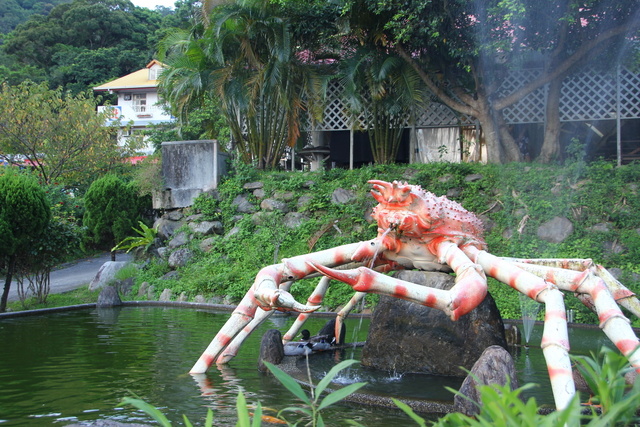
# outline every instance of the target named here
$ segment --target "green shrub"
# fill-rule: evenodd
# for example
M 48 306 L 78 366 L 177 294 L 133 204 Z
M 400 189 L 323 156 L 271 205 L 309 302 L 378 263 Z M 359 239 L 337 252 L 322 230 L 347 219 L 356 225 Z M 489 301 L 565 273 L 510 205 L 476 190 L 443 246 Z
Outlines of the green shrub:
M 193 202 L 192 208 L 202 214 L 204 220 L 221 220 L 221 213 L 218 200 L 211 195 L 207 193 L 202 193 L 197 196 Z
M 433 427 L 490 426 L 498 427 L 579 426 L 592 426 L 637 425 L 640 419 L 636 412 L 640 404 L 640 381 L 628 391 L 623 376 L 631 370 L 625 358 L 611 349 L 603 348 L 598 356 L 574 358 L 576 365 L 594 393 L 593 400 L 599 404 L 597 411 L 592 405 L 589 412 L 580 405 L 579 394 L 574 397 L 566 408 L 542 415 L 534 397 L 523 402 L 521 395 L 523 391 L 534 386 L 530 383 L 512 391 L 510 385 L 480 385 L 479 415 L 471 417 L 458 413 L 450 413 L 430 423 Z M 302 405 L 288 407 L 279 411 L 277 418 L 291 427 L 307 421 L 306 425 L 325 426 L 321 411 L 331 405 L 342 401 L 366 384 L 354 383 L 332 392 L 321 398 L 323 393 L 340 371 L 357 362 L 353 360 L 346 360 L 333 367 L 315 388 L 311 387 L 309 396 L 293 378 L 276 366 L 264 363 L 276 378 Z M 258 401 L 252 421 L 244 395 L 240 390 L 237 400 L 238 427 L 262 426 L 262 407 Z M 171 423 L 161 412 L 151 405 L 139 399 L 125 398 L 122 403 L 132 405 L 148 414 L 162 426 L 171 427 Z M 427 421 L 412 410 L 409 406 L 397 399 L 391 399 L 417 426 L 426 427 Z M 212 426 L 214 421 L 213 413 L 208 409 L 205 425 Z M 284 417 L 288 412 L 297 415 L 295 423 Z M 361 425 L 353 420 L 342 420 L 351 425 Z M 192 426 L 187 417 L 183 416 L 185 425 Z M 454 394 L 459 392 L 450 389 Z M 399 423 L 407 422 L 399 419 Z
M 521 398 L 522 391 L 534 385 L 529 384 L 512 391 L 510 385 L 487 385 L 479 387 L 481 400 L 478 406 L 480 412 L 475 418 L 458 413 L 448 414 L 432 424 L 437 427 L 479 426 L 512 427 L 529 426 L 533 427 L 542 426 L 592 426 L 637 425 L 640 419 L 636 411 L 640 405 L 640 382 L 635 382 L 631 390 L 627 390 L 624 377 L 627 372 L 632 371 L 625 357 L 603 346 L 598 356 L 586 357 L 582 356 L 573 358 L 577 367 L 594 393 L 591 400 L 598 405 L 598 410 L 593 406 L 588 407 L 591 411 L 583 411 L 578 394 L 566 408 L 544 415 L 539 413 L 539 408 L 534 397 L 524 402 Z M 406 405 L 396 399 L 392 400 L 414 421 L 421 426 L 426 426 L 425 421 Z
M 321 397 L 335 376 L 358 361 L 352 360 L 345 360 L 334 366 L 315 387 L 311 387 L 309 396 L 303 389 L 297 381 L 279 368 L 267 362 L 264 363 L 279 382 L 297 399 L 301 401 L 301 405 L 288 407 L 279 411 L 277 417 L 279 423 L 285 423 L 289 426 L 297 426 L 302 420 L 297 420 L 294 424 L 286 419 L 285 414 L 291 413 L 298 418 L 307 421 L 306 425 L 316 427 L 324 427 L 325 425 L 321 412 L 326 408 L 343 400 L 365 385 L 367 383 L 354 383 L 329 393 Z M 254 414 L 249 413 L 247 403 L 243 392 L 239 391 L 236 405 L 238 417 L 237 427 L 258 427 L 262 425 L 262 408 L 259 402 L 255 405 Z M 122 405 L 131 405 L 151 416 L 160 426 L 169 427 L 173 425 L 160 410 L 138 398 L 123 398 Z M 205 423 L 207 427 L 213 426 L 214 417 L 212 411 L 208 409 Z M 188 418 L 183 415 L 184 425 L 193 426 Z M 360 425 L 352 421 L 351 425 Z M 313 385 L 310 375 L 309 382 Z
M 122 250 L 126 250 L 127 253 L 134 249 L 140 248 L 146 252 L 155 241 L 157 234 L 157 229 L 149 227 L 141 221 L 138 221 L 139 229 L 132 228 L 139 236 L 128 236 L 114 247 L 110 251 Z
M 35 248 L 33 246 L 47 229 L 51 216 L 50 206 L 45 193 L 34 178 L 27 174 L 17 173 L 11 169 L 6 168 L 0 176 L 0 237 L 0 264 L 5 270 L 5 285 L 0 304 L 0 312 L 5 312 L 8 292 L 10 288 L 13 276 L 20 267 L 20 261 L 26 261 L 31 260 Z
M 86 232 L 83 242 L 85 246 L 109 250 L 129 235 L 131 229 L 142 219 L 142 214 L 147 207 L 147 199 L 138 197 L 135 185 L 126 183 L 116 175 L 107 175 L 93 182 L 84 196 L 85 204 L 85 213 L 83 222 Z

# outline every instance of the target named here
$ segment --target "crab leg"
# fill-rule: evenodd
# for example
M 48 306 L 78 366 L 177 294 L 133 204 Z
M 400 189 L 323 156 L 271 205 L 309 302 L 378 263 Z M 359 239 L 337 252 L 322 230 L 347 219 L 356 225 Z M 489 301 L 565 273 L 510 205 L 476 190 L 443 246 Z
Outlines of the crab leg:
M 272 310 L 264 310 L 259 307 L 256 311 L 255 317 L 239 332 L 219 356 L 216 361 L 217 364 L 224 364 L 230 361 L 234 357 L 236 356 L 243 342 L 253 331 L 255 329 L 271 316 L 275 312 Z M 279 289 L 288 292 L 293 282 L 289 281 L 280 285 Z
M 335 324 L 334 333 L 335 344 L 343 344 L 340 339 L 342 335 L 342 329 L 344 322 L 355 306 L 361 302 L 367 295 L 367 292 L 355 292 L 346 305 L 337 313 L 336 318 Z M 387 271 L 389 266 L 383 266 L 381 267 L 374 268 L 374 270 L 379 271 Z
M 323 276 L 311 295 L 307 301 L 307 305 L 312 306 L 320 306 L 330 283 L 330 278 Z M 298 333 L 310 315 L 310 313 L 300 313 L 293 324 L 288 331 L 283 337 L 283 342 L 285 343 L 291 341 Z
M 332 278 L 348 284 L 355 290 L 359 292 L 384 294 L 441 310 L 454 320 L 467 313 L 477 306 L 484 298 L 486 294 L 486 278 L 453 242 L 442 242 L 439 246 L 438 252 L 457 273 L 456 285 L 449 290 L 443 290 L 421 286 L 410 282 L 387 276 L 365 267 L 345 271 L 335 270 L 319 264 L 312 265 L 320 272 Z
M 342 326 L 346 318 L 356 305 L 366 297 L 367 293 L 365 292 L 356 292 L 351 298 L 347 304 L 337 313 L 336 318 L 334 333 L 335 341 L 336 344 L 344 344 L 340 340 L 342 333 Z
M 351 312 L 355 306 L 361 302 L 367 295 L 367 292 L 355 292 L 346 305 L 337 313 L 336 318 L 334 333 L 335 341 L 336 344 L 344 344 L 340 340 L 342 333 L 342 327 L 347 317 Z M 388 270 L 387 266 L 383 266 L 382 268 L 378 267 L 373 269 L 376 271 L 386 271 Z
M 315 262 L 332 267 L 348 263 L 357 254 L 364 257 L 373 255 L 372 248 L 376 248 L 378 244 L 366 241 L 283 260 L 282 263 L 263 268 L 258 274 L 252 286 L 234 311 L 229 319 L 217 334 L 192 368 L 190 373 L 204 373 L 218 358 L 240 332 L 252 322 L 259 306 L 266 311 L 275 309 L 283 311 L 310 312 L 317 310 L 320 306 L 312 306 L 300 304 L 287 292 L 278 288 L 283 281 L 294 281 L 305 277 L 316 271 L 309 263 Z M 252 330 L 247 330 L 243 334 L 248 335 Z
M 531 259 L 503 258 L 503 259 L 518 263 L 537 265 L 577 271 L 591 270 L 593 274 L 601 278 L 611 293 L 616 302 L 626 308 L 637 317 L 640 317 L 640 301 L 635 294 L 623 285 L 608 271 L 603 266 L 596 264 L 590 259 Z M 586 301 L 581 298 L 582 302 L 589 307 L 593 308 L 593 303 L 588 297 Z
M 486 274 L 508 285 L 535 300 L 545 304 L 545 317 L 542 341 L 541 345 L 548 369 L 555 402 L 558 409 L 565 409 L 575 394 L 575 385 L 573 379 L 569 354 L 569 343 L 565 309 L 562 292 L 556 287 L 537 276 L 516 266 L 511 263 L 470 245 L 463 248 L 464 252 L 473 260 L 482 266 Z
M 629 360 L 631 365 L 640 372 L 640 352 L 636 351 L 640 345 L 639 341 L 632 329 L 629 321 L 619 308 L 605 281 L 594 273 L 592 269 L 581 271 L 575 271 L 558 268 L 546 267 L 529 264 L 518 264 L 523 268 L 557 285 L 560 289 L 577 293 L 589 295 L 590 299 L 593 303 L 594 311 L 599 316 L 600 327 L 614 344 Z
M 313 311 L 315 307 L 308 307 L 296 302 L 290 294 L 279 290 L 276 284 L 279 277 L 276 266 L 272 266 L 263 269 L 253 285 L 234 311 L 229 319 L 217 334 L 192 368 L 190 373 L 204 373 L 229 345 L 240 332 L 251 323 L 255 317 L 260 301 L 271 301 L 272 307 L 278 307 L 285 310 L 306 311 Z M 244 336 L 248 336 L 251 331 L 247 330 Z

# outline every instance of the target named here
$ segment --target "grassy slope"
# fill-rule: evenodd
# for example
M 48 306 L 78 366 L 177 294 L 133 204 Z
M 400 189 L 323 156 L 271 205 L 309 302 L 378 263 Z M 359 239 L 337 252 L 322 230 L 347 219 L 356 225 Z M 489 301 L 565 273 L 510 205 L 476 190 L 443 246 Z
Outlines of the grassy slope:
M 315 173 L 289 172 L 261 172 L 249 167 L 236 167 L 233 174 L 219 187 L 219 198 L 201 197 L 187 213 L 203 213 L 205 218 L 223 221 L 225 233 L 237 226 L 239 232 L 231 238 L 216 237 L 209 252 L 204 253 L 198 248 L 202 237 L 195 236 L 190 245 L 196 254 L 193 262 L 178 270 L 179 279 L 161 279 L 169 270 L 166 261 L 156 259 L 136 276 L 137 286 L 146 281 L 155 286 L 158 293 L 169 287 L 177 294 L 217 296 L 236 303 L 246 292 L 260 268 L 288 257 L 328 248 L 372 238 L 376 233 L 376 225 L 367 221 L 367 213 L 376 204 L 369 192 L 368 179 L 406 180 L 438 195 L 448 194 L 467 209 L 480 214 L 488 227 L 485 237 L 491 252 L 500 256 L 570 258 L 591 258 L 609 268 L 621 268 L 624 284 L 634 290 L 640 286 L 634 273 L 640 273 L 640 200 L 639 196 L 640 164 L 616 168 L 607 163 L 584 164 L 578 161 L 563 167 L 532 164 L 489 165 L 444 163 L 411 165 L 373 166 L 355 170 L 333 170 Z M 308 220 L 300 227 L 292 230 L 282 224 L 283 214 L 261 211 L 262 223 L 258 225 L 251 215 L 239 216 L 231 202 L 239 193 L 249 194 L 257 207 L 261 201 L 242 188 L 246 182 L 263 181 L 265 196 L 285 200 L 290 209 L 304 214 Z M 564 216 L 574 223 L 574 233 L 562 243 L 554 244 L 539 239 L 536 234 L 538 226 L 556 216 Z M 490 290 L 505 318 L 520 318 L 520 302 L 514 290 L 491 280 Z M 353 291 L 345 284 L 333 283 L 324 305 L 331 310 L 347 301 Z M 82 303 L 95 297 L 82 290 L 77 299 L 73 294 L 49 297 L 49 304 Z M 567 307 L 576 310 L 576 321 L 595 322 L 595 317 L 573 298 L 567 297 Z M 298 282 L 291 292 L 301 301 L 306 300 L 318 279 Z M 330 197 L 337 187 L 352 191 L 355 198 L 347 204 L 333 204 Z M 300 197 L 307 197 L 306 203 L 298 207 Z M 369 297 L 369 304 L 375 304 L 375 297 Z
M 486 239 L 491 252 L 497 255 L 533 258 L 591 258 L 607 267 L 622 268 L 624 283 L 635 290 L 640 284 L 631 277 L 640 270 L 637 260 L 640 255 L 640 203 L 639 196 L 640 164 L 614 168 L 611 164 L 574 162 L 565 167 L 531 164 L 489 165 L 444 163 L 412 165 L 375 166 L 354 170 L 333 170 L 319 173 L 261 172 L 242 166 L 219 187 L 220 199 L 201 197 L 192 210 L 223 222 L 226 232 L 235 226 L 241 231 L 232 238 L 216 238 L 210 252 L 203 253 L 198 249 L 199 237 L 193 240 L 190 245 L 197 254 L 195 262 L 179 270 L 179 280 L 158 280 L 168 269 L 165 262 L 155 263 L 138 277 L 137 282 L 148 281 L 159 290 L 171 288 L 178 293 L 226 296 L 228 300 L 237 301 L 243 296 L 260 268 L 284 258 L 306 253 L 312 245 L 314 251 L 371 238 L 376 235 L 376 225 L 367 221 L 366 214 L 376 203 L 369 194 L 369 179 L 406 180 L 438 195 L 450 194 L 468 210 L 481 214 L 488 227 Z M 246 182 L 263 181 L 265 196 L 286 200 L 289 207 L 306 215 L 309 219 L 300 227 L 292 231 L 282 225 L 282 214 L 262 211 L 263 224 L 256 224 L 248 214 L 240 218 L 231 202 L 239 193 L 252 194 L 241 188 Z M 574 223 L 574 233 L 562 243 L 554 244 L 539 239 L 536 234 L 538 226 L 556 216 L 564 216 Z M 505 318 L 520 318 L 520 302 L 513 290 L 492 281 L 490 288 Z M 331 309 L 346 302 L 352 292 L 346 285 L 333 283 L 324 305 Z M 567 306 L 576 310 L 576 321 L 594 322 L 596 318 L 573 298 L 567 298 Z M 336 187 L 352 191 L 356 198 L 346 204 L 332 204 L 331 196 Z M 292 294 L 303 301 L 307 299 L 316 281 L 302 281 L 293 287 Z M 302 196 L 309 200 L 301 207 L 296 206 Z M 257 207 L 262 201 L 251 195 Z

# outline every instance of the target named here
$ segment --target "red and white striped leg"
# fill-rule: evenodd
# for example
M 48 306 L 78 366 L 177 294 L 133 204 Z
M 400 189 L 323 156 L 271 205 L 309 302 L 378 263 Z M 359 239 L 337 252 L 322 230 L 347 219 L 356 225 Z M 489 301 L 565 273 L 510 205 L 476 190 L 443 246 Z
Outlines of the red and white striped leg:
M 351 298 L 347 304 L 337 313 L 334 331 L 335 343 L 338 344 L 344 344 L 340 340 L 342 333 L 342 327 L 346 318 L 357 304 L 361 302 L 365 298 L 367 294 L 366 292 L 356 292 Z
M 282 290 L 279 285 L 286 281 L 295 281 L 316 272 L 311 263 L 315 262 L 331 266 L 343 265 L 351 261 L 355 254 L 361 253 L 365 256 L 372 256 L 372 251 L 378 246 L 371 242 L 359 242 L 327 250 L 286 259 L 282 263 L 263 268 L 257 275 L 256 280 L 229 319 L 217 334 L 192 368 L 191 373 L 204 373 L 231 343 L 238 334 L 254 320 L 258 306 L 267 311 L 275 309 L 283 311 L 310 312 L 316 311 L 319 306 L 309 306 L 298 303 L 288 292 Z M 221 359 L 228 361 L 228 356 Z M 236 346 L 242 345 L 238 340 Z M 245 338 L 249 333 L 244 332 Z
M 454 320 L 467 313 L 481 303 L 486 293 L 486 278 L 478 271 L 479 267 L 475 266 L 454 243 L 442 242 L 438 252 L 457 273 L 456 283 L 451 290 L 443 290 L 426 287 L 385 275 L 365 267 L 342 271 L 329 268 L 318 264 L 313 266 L 320 272 L 336 280 L 349 284 L 352 288 L 360 293 L 377 293 L 411 301 L 416 303 L 438 309 L 444 312 Z
M 252 288 L 243 299 L 222 328 L 220 330 L 191 369 L 190 373 L 195 374 L 200 374 L 205 373 L 208 369 L 239 332 L 252 321 L 255 315 L 258 305 L 253 293 L 254 292 Z
M 330 282 L 330 278 L 323 276 L 307 301 L 307 306 L 320 306 L 324 298 Z M 297 317 L 293 324 L 283 337 L 283 343 L 288 342 L 295 338 L 306 321 L 309 317 L 311 313 L 300 313 Z
M 602 277 L 596 274 L 596 270 L 591 268 L 581 271 L 566 270 L 561 268 L 548 267 L 531 264 L 518 264 L 524 269 L 555 284 L 561 289 L 579 294 L 588 295 L 594 310 L 599 319 L 599 326 L 614 344 L 629 360 L 631 365 L 640 373 L 640 351 L 636 351 L 640 345 L 639 341 L 632 328 L 629 321 L 624 315 L 618 306 L 610 288 Z M 625 290 L 615 289 L 618 295 Z
M 493 277 L 535 300 L 545 304 L 545 322 L 541 344 L 548 370 L 555 402 L 557 409 L 563 409 L 567 406 L 575 394 L 575 386 L 572 375 L 571 364 L 569 356 L 569 343 L 565 309 L 562 292 L 554 285 L 506 260 L 494 256 L 473 246 L 467 246 L 462 249 L 472 260 L 481 265 L 487 275 Z
M 613 277 L 613 275 L 602 266 L 595 264 L 593 269 L 594 273 L 603 280 L 605 284 L 612 294 L 617 304 L 621 305 L 635 315 L 635 316 L 640 318 L 640 301 L 635 294 L 623 285 L 618 280 Z
M 236 356 L 243 342 L 251 333 L 274 313 L 274 310 L 264 310 L 258 307 L 254 317 L 233 339 L 219 356 L 216 360 L 216 364 L 224 364 L 229 362 L 232 358 Z M 278 286 L 280 290 L 288 292 L 293 282 L 289 281 Z
M 530 259 L 502 258 L 510 261 L 520 263 L 551 267 L 569 270 L 580 271 L 590 270 L 593 274 L 602 279 L 617 303 L 627 309 L 636 316 L 640 318 L 640 301 L 635 294 L 614 278 L 612 274 L 602 266 L 594 263 L 591 259 Z M 580 298 L 589 308 L 593 308 L 593 303 L 589 296 L 586 299 Z
M 258 307 L 255 314 L 254 318 L 244 327 L 240 331 L 219 355 L 215 362 L 217 364 L 227 364 L 232 358 L 236 356 L 243 342 L 253 331 L 273 314 L 274 310 L 267 311 Z

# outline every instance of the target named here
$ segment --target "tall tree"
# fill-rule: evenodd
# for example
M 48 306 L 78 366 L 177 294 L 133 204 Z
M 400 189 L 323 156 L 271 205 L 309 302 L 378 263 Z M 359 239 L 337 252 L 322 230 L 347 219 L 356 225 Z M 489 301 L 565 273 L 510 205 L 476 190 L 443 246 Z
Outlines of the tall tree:
M 3 0 L 0 4 L 0 32 L 5 34 L 10 32 L 18 25 L 26 21 L 31 15 L 41 15 L 46 16 L 51 10 L 55 6 L 62 3 L 69 2 L 69 0 L 56 0 L 34 1 L 12 0 Z
M 120 162 L 123 155 L 136 147 L 118 147 L 115 138 L 117 127 L 106 126 L 106 116 L 108 112 L 96 114 L 96 100 L 89 94 L 70 95 L 59 90 L 49 90 L 46 83 L 36 84 L 27 82 L 13 87 L 5 84 L 0 89 L 0 158 L 11 164 L 32 167 L 45 185 L 60 181 L 70 186 L 86 185 L 98 174 L 102 174 Z
M 19 174 L 8 168 L 0 176 L 0 233 L 2 237 L 0 241 L 0 264 L 5 272 L 5 283 L 2 295 L 0 299 L 0 313 L 5 311 L 12 280 L 16 269 L 18 257 L 30 251 L 33 239 L 38 237 L 46 228 L 50 219 L 50 207 L 44 192 L 33 177 L 23 174 Z
M 423 107 L 426 99 L 426 90 L 418 75 L 413 68 L 399 57 L 388 43 L 384 30 L 385 20 L 371 11 L 358 6 L 350 12 L 347 20 L 343 20 L 345 37 L 342 37 L 342 44 L 339 48 L 340 56 L 339 67 L 344 89 L 344 98 L 349 110 L 353 125 L 363 120 L 368 133 L 373 156 L 375 163 L 386 164 L 395 162 L 404 129 L 410 122 L 412 112 Z
M 277 166 L 287 145 L 294 145 L 300 133 L 300 114 L 305 109 L 311 113 L 320 113 L 313 108 L 323 92 L 325 80 L 318 71 L 319 66 L 304 61 L 293 39 L 289 23 L 279 13 L 278 6 L 266 0 L 248 0 L 215 8 L 203 27 L 196 27 L 193 31 L 174 34 L 165 41 L 161 58 L 168 66 L 161 78 L 161 86 L 165 95 L 182 116 L 191 108 L 201 104 L 207 95 L 215 94 L 222 102 L 222 108 L 237 148 L 244 162 L 257 164 L 258 168 L 271 168 Z
M 491 0 L 472 2 L 464 0 L 379 0 L 356 0 L 352 6 L 361 2 L 385 19 L 385 28 L 390 41 L 405 60 L 414 67 L 430 90 L 445 104 L 457 112 L 474 117 L 480 122 L 488 150 L 488 160 L 495 163 L 523 159 L 502 116 L 502 111 L 533 91 L 571 72 L 595 52 L 620 46 L 624 38 L 635 35 L 640 22 L 637 18 L 638 5 L 636 0 L 613 2 L 605 0 L 562 0 L 551 5 L 545 2 Z M 535 53 L 542 54 L 547 60 L 540 76 L 508 94 L 499 92 L 501 81 L 510 69 L 532 58 Z

